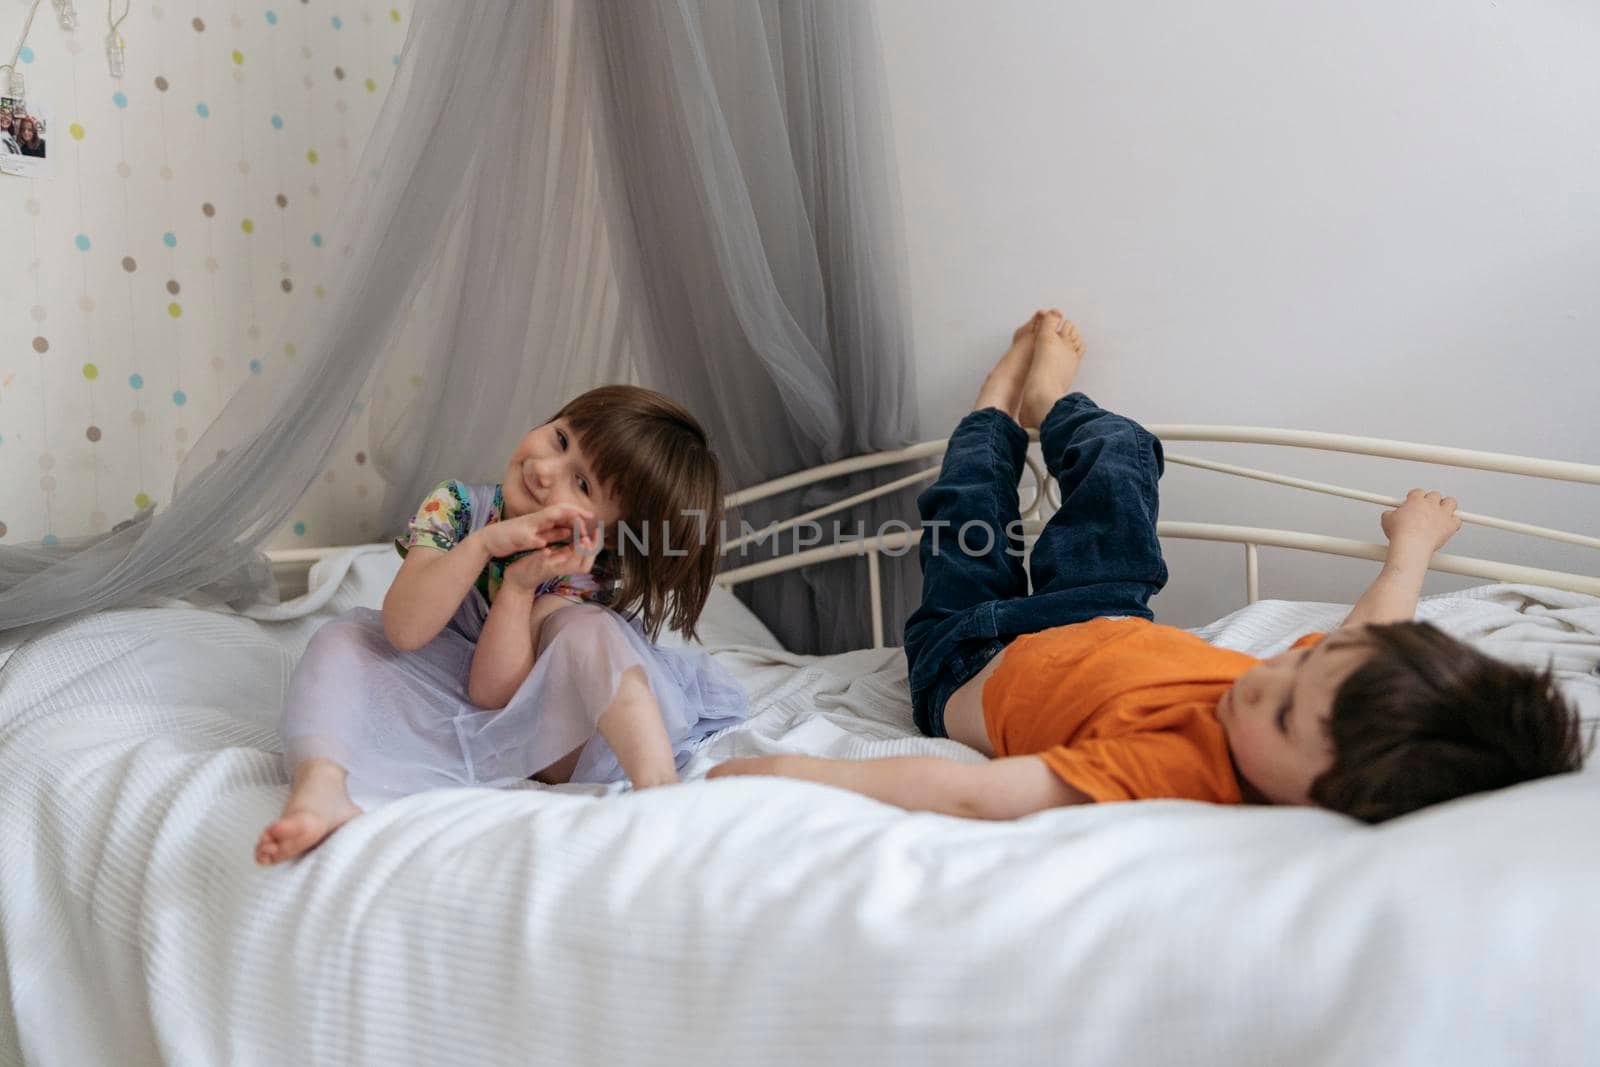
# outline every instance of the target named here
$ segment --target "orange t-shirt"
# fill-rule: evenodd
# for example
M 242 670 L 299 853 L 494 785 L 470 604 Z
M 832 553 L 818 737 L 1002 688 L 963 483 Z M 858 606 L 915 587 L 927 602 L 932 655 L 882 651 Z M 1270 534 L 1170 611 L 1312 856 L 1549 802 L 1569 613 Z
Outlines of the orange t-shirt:
M 1224 729 L 1216 717 L 1217 703 L 1238 678 L 1261 661 L 1255 657 L 1218 647 L 1182 630 L 1137 619 L 1098 619 L 1016 638 L 982 690 L 986 730 L 996 756 L 1039 755 L 1057 776 L 1098 802 L 1158 798 L 1180 798 L 1222 803 L 1242 801 Z M 1320 636 L 1309 635 L 1295 642 L 1295 648 Z

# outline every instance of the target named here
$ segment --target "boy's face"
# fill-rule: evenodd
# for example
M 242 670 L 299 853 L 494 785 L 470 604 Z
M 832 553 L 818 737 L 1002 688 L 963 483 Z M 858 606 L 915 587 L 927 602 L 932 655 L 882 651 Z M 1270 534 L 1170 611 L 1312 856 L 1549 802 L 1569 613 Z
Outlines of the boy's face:
M 564 420 L 558 419 L 534 429 L 523 438 L 510 460 L 503 478 L 503 495 L 506 518 L 522 515 L 550 506 L 572 504 L 588 510 L 608 530 L 621 518 L 622 504 L 612 488 L 598 480 L 574 433 Z
M 1310 805 L 1310 788 L 1315 779 L 1331 767 L 1335 753 L 1326 729 L 1333 699 L 1342 683 L 1371 655 L 1360 626 L 1334 633 L 1313 645 L 1283 652 L 1245 673 L 1223 697 L 1217 708 L 1238 773 L 1271 804 Z

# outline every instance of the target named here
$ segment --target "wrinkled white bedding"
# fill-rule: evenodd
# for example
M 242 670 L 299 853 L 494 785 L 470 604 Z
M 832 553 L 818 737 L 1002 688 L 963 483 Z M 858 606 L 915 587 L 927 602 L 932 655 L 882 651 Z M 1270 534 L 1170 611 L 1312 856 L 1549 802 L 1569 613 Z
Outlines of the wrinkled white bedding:
M 792 781 L 737 779 L 608 797 L 599 787 L 438 792 L 376 807 L 304 861 L 264 871 L 251 864 L 252 841 L 286 795 L 274 727 L 289 672 L 314 627 L 351 604 L 377 605 L 396 561 L 379 553 L 330 562 L 323 587 L 266 622 L 178 607 L 109 613 L 33 634 L 0 675 L 0 1064 L 551 1063 L 892 1063 L 1561 1064 L 1600 1058 L 1600 908 L 1600 776 L 1589 772 L 1442 807 L 1374 830 L 1316 810 L 1226 809 L 1173 801 L 1075 808 L 999 826 L 904 812 L 843 792 Z M 977 758 L 958 744 L 912 736 L 902 658 L 896 649 L 815 659 L 787 654 L 722 598 L 706 637 L 752 691 L 752 722 L 713 741 L 690 773 L 731 755 L 784 750 L 859 757 L 918 752 Z M 1600 600 L 1504 585 L 1428 601 L 1422 613 L 1510 658 L 1556 662 L 1587 716 L 1600 715 Z M 1265 653 L 1341 617 L 1338 606 L 1264 602 L 1205 629 L 1209 638 Z

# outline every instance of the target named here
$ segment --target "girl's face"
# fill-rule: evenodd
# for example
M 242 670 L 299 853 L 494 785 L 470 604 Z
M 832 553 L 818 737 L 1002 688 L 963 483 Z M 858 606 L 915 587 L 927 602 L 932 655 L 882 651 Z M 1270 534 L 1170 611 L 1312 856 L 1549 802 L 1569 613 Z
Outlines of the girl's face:
M 502 482 L 505 517 L 510 518 L 560 504 L 570 504 L 586 509 L 608 529 L 622 518 L 622 502 L 611 486 L 599 481 L 573 432 L 564 419 L 556 419 L 531 431 L 522 439 L 510 460 Z
M 31 143 L 36 138 L 36 126 L 32 119 L 21 119 L 18 125 L 18 136 L 25 142 Z

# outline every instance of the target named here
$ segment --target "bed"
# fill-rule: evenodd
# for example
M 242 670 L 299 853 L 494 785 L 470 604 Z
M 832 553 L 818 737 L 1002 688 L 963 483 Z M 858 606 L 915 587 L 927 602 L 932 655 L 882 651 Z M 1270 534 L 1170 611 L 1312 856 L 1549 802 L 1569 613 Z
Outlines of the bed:
M 377 606 L 400 561 L 385 545 L 279 556 L 286 568 L 314 559 L 303 596 L 245 617 L 173 603 L 96 615 L 8 636 L 0 659 L 0 1064 L 573 1063 L 1581 1063 L 1599 1058 L 1600 888 L 1600 772 L 1592 770 L 1446 805 L 1372 829 L 1315 809 L 1227 809 L 1171 800 L 1062 809 L 1003 825 L 908 813 L 813 783 L 745 778 L 692 782 L 728 757 L 790 750 L 850 758 L 919 753 L 979 759 L 958 743 L 916 736 L 900 650 L 881 646 L 821 658 L 787 653 L 730 591 L 796 559 L 726 569 L 704 620 L 702 640 L 751 692 L 750 722 L 711 740 L 689 768 L 690 785 L 638 794 L 600 786 L 442 791 L 370 808 L 304 861 L 264 870 L 251 863 L 252 842 L 286 795 L 274 726 L 295 661 L 318 624 L 354 605 Z M 1592 728 L 1600 713 L 1600 588 L 1589 577 L 1452 557 L 1434 561 L 1490 583 L 1425 600 L 1419 615 L 1509 660 L 1552 665 Z M 1263 655 L 1341 619 L 1345 605 L 1261 599 L 1254 558 L 1263 544 L 1371 555 L 1373 547 L 1285 531 L 1174 524 L 1162 532 L 1246 545 L 1246 606 L 1197 631 L 1220 644 Z M 1526 474 L 1600 483 L 1600 468 L 1521 461 Z M 935 443 L 850 462 L 860 469 L 938 456 Z M 735 503 L 840 472 L 836 466 L 746 492 Z M 867 541 L 821 551 L 874 557 L 894 544 Z M 1170 443 L 1196 428 L 1152 428 Z M 1511 462 L 1471 452 L 1446 461 Z M 1033 523 L 1052 499 L 1034 492 Z

